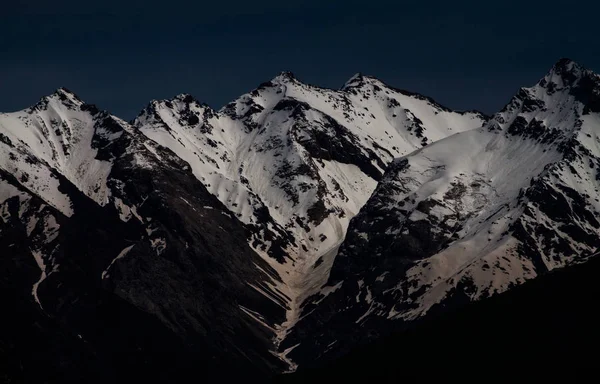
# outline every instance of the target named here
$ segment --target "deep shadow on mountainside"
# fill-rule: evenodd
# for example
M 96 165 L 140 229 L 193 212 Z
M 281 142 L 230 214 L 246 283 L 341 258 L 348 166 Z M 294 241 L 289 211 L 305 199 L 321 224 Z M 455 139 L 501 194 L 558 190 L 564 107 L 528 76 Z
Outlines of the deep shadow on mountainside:
M 518 380 L 522 378 L 580 380 L 588 375 L 595 376 L 594 358 L 600 338 L 596 305 L 600 290 L 595 278 L 600 271 L 600 259 L 594 258 L 587 263 L 556 271 L 484 301 L 471 304 L 465 308 L 422 322 L 413 329 L 385 338 L 376 343 L 356 349 L 348 355 L 322 368 L 303 371 L 274 378 L 274 383 L 341 382 L 348 380 L 374 380 L 378 383 L 401 382 L 410 379 L 458 379 L 469 381 L 485 378 Z M 10 316 L 2 331 L 20 342 L 12 345 L 0 344 L 0 383 L 47 382 L 103 382 L 110 377 L 126 382 L 133 379 L 154 382 L 184 383 L 195 377 L 200 382 L 217 382 L 219 371 L 234 367 L 214 367 L 205 371 L 205 366 L 194 363 L 194 356 L 172 339 L 157 331 L 161 328 L 117 300 L 105 298 L 103 303 L 122 314 L 118 320 L 99 319 L 116 334 L 100 343 L 101 348 L 85 347 L 74 337 L 68 335 L 45 316 L 31 315 L 32 321 L 27 323 Z M 130 345 L 145 343 L 146 348 L 137 355 L 127 355 L 136 348 L 119 351 L 110 348 L 111 341 L 128 340 Z M 15 354 L 24 349 L 32 356 L 25 367 L 30 368 L 25 376 Z M 110 361 L 119 363 L 108 374 L 98 362 L 109 353 Z M 269 382 L 265 377 L 246 375 L 247 382 Z M 8 303 L 8 309 L 24 309 L 17 299 Z M 61 366 L 53 366 L 48 359 L 48 352 L 52 355 Z M 138 321 L 139 327 L 133 334 L 131 324 Z M 68 358 L 59 360 L 66 353 Z
M 135 198 L 141 193 L 147 196 L 140 215 L 153 217 L 159 231 L 173 246 L 159 258 L 148 245 L 145 231 L 137 221 L 122 222 L 113 207 L 101 207 L 84 196 L 69 182 L 61 178 L 61 187 L 72 199 L 76 214 L 68 219 L 36 197 L 31 198 L 32 212 L 55 214 L 63 229 L 57 240 L 57 260 L 61 263 L 58 271 L 47 277 L 39 287 L 40 306 L 32 298 L 32 285 L 39 277 L 39 269 L 29 249 L 38 231 L 37 226 L 30 234 L 19 216 L 19 200 L 8 200 L 7 221 L 0 221 L 0 298 L 2 308 L 0 319 L 0 383 L 75 383 L 188 382 L 190 377 L 233 379 L 263 377 L 271 364 L 276 365 L 279 361 L 263 350 L 270 337 L 263 328 L 249 326 L 237 307 L 240 302 L 261 306 L 261 298 L 251 291 L 249 297 L 239 293 L 244 282 L 229 275 L 252 277 L 251 261 L 260 262 L 245 243 L 244 228 L 217 209 L 219 203 L 194 179 L 173 168 L 154 167 L 150 170 L 127 167 L 128 161 L 118 169 L 119 176 L 131 181 L 128 197 Z M 102 279 L 102 272 L 124 245 L 135 244 L 125 267 L 115 265 L 110 271 L 114 278 L 109 281 Z M 181 198 L 196 202 L 199 209 L 187 209 Z M 16 179 L 0 171 L 0 177 L 17 187 Z M 223 232 L 232 236 L 225 243 L 222 239 Z M 235 346 L 226 340 L 236 338 Z M 269 312 L 272 305 L 268 303 L 264 308 Z
M 382 339 L 378 342 L 357 348 L 344 357 L 318 369 L 309 369 L 278 377 L 275 383 L 336 382 L 370 380 L 379 383 L 403 382 L 408 379 L 459 379 L 465 381 L 496 379 L 517 380 L 526 378 L 535 379 L 562 379 L 570 382 L 597 377 L 596 359 L 600 336 L 597 307 L 600 290 L 597 279 L 600 268 L 600 260 L 596 257 L 586 263 L 555 271 L 502 294 L 446 314 L 429 318 L 421 322 L 414 328 Z

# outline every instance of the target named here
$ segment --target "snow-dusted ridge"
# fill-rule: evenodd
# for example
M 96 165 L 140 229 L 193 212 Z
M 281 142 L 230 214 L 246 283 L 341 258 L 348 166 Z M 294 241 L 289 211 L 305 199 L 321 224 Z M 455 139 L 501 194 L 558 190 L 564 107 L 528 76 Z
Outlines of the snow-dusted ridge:
M 265 287 L 264 281 L 279 280 L 276 272 L 248 246 L 245 237 L 247 230 L 193 175 L 188 164 L 169 149 L 151 140 L 122 120 L 83 102 L 68 90 L 61 89 L 24 111 L 0 115 L 0 254 L 9 256 L 2 261 L 12 277 L 6 281 L 13 281 L 20 297 L 31 297 L 32 309 L 26 300 L 19 300 L 19 305 L 58 319 L 66 324 L 67 329 L 85 329 L 91 323 L 105 321 L 89 317 L 89 309 L 97 306 L 99 297 L 136 308 L 155 318 L 171 334 L 181 338 L 194 337 L 201 342 L 203 352 L 210 348 L 213 356 L 238 347 L 241 352 L 228 355 L 224 359 L 252 359 L 260 362 L 262 369 L 279 370 L 283 363 L 269 352 L 275 334 L 246 316 L 238 305 L 260 313 L 271 324 L 283 322 L 284 312 L 250 287 Z M 222 323 L 211 326 L 211 332 L 219 333 L 219 340 L 206 336 L 207 319 L 212 319 L 219 312 Z M 240 335 L 248 342 L 242 347 L 232 339 Z M 172 321 L 185 316 L 190 318 L 184 322 Z M 203 287 L 219 287 L 214 292 Z M 150 325 L 141 323 L 140 330 Z
M 94 253 L 81 244 L 83 258 L 90 252 L 98 259 L 85 266 L 103 288 L 112 289 L 186 338 L 206 331 L 242 359 L 254 356 L 268 370 L 294 369 L 314 359 L 343 352 L 364 336 L 383 333 L 394 324 L 410 321 L 466 301 L 481 300 L 555 268 L 586 261 L 599 248 L 600 77 L 569 60 L 560 60 L 536 86 L 521 89 L 502 111 L 489 118 L 475 111 L 455 112 L 424 96 L 390 87 L 373 77 L 356 74 L 339 91 L 305 84 L 286 71 L 216 111 L 187 94 L 151 102 L 130 124 L 95 107 L 63 88 L 26 110 L 0 115 L 0 246 L 17 247 L 5 233 L 20 233 L 35 272 L 27 276 L 27 294 L 43 311 L 56 309 L 43 291 L 76 269 L 63 257 L 81 253 L 77 250 L 64 251 L 65 233 L 77 233 L 74 222 L 99 233 L 101 252 Z M 236 346 L 235 333 L 242 332 L 254 342 Z M 205 330 L 218 315 L 217 332 Z
M 71 214 L 69 198 L 59 191 L 57 174 L 62 175 L 84 193 L 99 204 L 104 205 L 108 203 L 109 190 L 106 181 L 111 169 L 110 159 L 102 156 L 100 151 L 122 135 L 125 123 L 107 113 L 98 111 L 94 106 L 86 104 L 75 95 L 64 88 L 60 88 L 52 95 L 42 98 L 35 106 L 19 112 L 0 114 L 0 129 L 3 139 L 0 168 L 16 176 L 25 185 L 67 215 Z
M 156 258 L 175 251 L 168 236 L 145 206 L 152 190 L 144 192 L 132 180 L 136 175 L 165 169 L 189 182 L 187 174 L 191 175 L 225 206 L 206 202 L 199 206 L 193 198 L 181 196 L 177 201 L 202 218 L 208 210 L 241 223 L 246 229 L 248 245 L 263 259 L 251 262 L 256 270 L 251 278 L 240 277 L 248 289 L 286 311 L 286 319 L 274 321 L 277 315 L 258 312 L 253 303 L 240 305 L 238 309 L 253 324 L 273 332 L 271 352 L 293 367 L 285 352 L 278 352 L 279 346 L 299 318 L 301 304 L 324 284 L 350 221 L 356 215 L 372 193 L 390 161 L 438 139 L 482 125 L 486 119 L 482 114 L 453 112 L 424 97 L 396 90 L 372 78 L 365 82 L 334 90 L 303 84 L 290 73 L 283 73 L 217 111 L 185 94 L 166 100 L 151 102 L 133 122 L 128 123 L 83 101 L 67 88 L 61 88 L 32 107 L 18 112 L 0 114 L 0 191 L 7 191 L 0 204 L 6 225 L 14 225 L 20 220 L 29 223 L 30 256 L 40 268 L 40 277 L 32 282 L 31 294 L 38 307 L 46 308 L 42 292 L 49 274 L 60 273 L 61 233 L 68 220 L 83 220 L 82 201 L 78 191 L 109 215 L 115 215 L 120 222 L 140 227 L 144 243 Z M 117 280 L 130 255 L 144 251 L 144 246 L 133 246 L 131 236 L 116 242 L 121 247 L 108 253 L 97 274 L 101 281 Z M 14 204 L 21 205 L 23 212 L 14 213 Z
M 298 318 L 300 304 L 326 281 L 329 270 L 349 222 L 365 203 L 391 160 L 453 133 L 480 127 L 487 118 L 476 112 L 459 113 L 451 111 L 424 97 L 393 89 L 373 78 L 360 82 L 350 81 L 339 91 L 303 84 L 287 71 L 216 111 L 187 95 L 180 95 L 171 100 L 153 101 L 132 124 L 148 137 L 169 149 L 189 163 L 195 176 L 233 213 L 252 229 L 251 244 L 279 272 L 282 282 L 269 282 L 271 291 L 263 293 L 283 292 L 285 296 L 277 295 L 272 299 L 288 301 L 288 320 L 279 329 L 278 341 L 282 340 Z
M 467 301 L 478 300 L 499 293 L 549 270 L 584 261 L 600 248 L 600 183 L 598 173 L 600 162 L 600 77 L 570 60 L 563 59 L 535 86 L 521 89 L 505 108 L 482 127 L 462 132 L 438 141 L 394 161 L 365 206 L 354 220 L 335 260 L 327 286 L 343 286 L 327 297 L 314 296 L 303 321 L 297 326 L 304 334 L 315 326 L 311 316 L 326 322 L 305 340 L 290 337 L 289 344 L 302 343 L 295 350 L 295 356 L 308 356 L 316 349 L 323 353 L 322 346 L 342 338 L 332 328 L 346 329 L 356 327 L 356 333 L 382 332 L 385 322 L 415 320 L 433 311 Z

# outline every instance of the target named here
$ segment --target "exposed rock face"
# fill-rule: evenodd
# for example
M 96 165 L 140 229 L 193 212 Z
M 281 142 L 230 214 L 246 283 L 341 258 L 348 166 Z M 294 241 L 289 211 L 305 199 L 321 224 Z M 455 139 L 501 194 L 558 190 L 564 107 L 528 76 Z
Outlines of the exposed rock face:
M 124 122 L 79 102 L 76 97 L 62 90 L 29 110 L 0 117 L 0 123 L 5 132 L 2 147 L 0 253 L 11 257 L 5 259 L 7 275 L 2 277 L 11 294 L 26 299 L 15 302 L 16 311 L 38 312 L 36 316 L 53 323 L 79 348 L 89 349 L 91 353 L 110 352 L 107 340 L 115 341 L 114 348 L 132 352 L 132 364 L 146 365 L 165 353 L 154 348 L 177 345 L 174 356 L 189 353 L 185 360 L 203 362 L 208 368 L 233 364 L 247 371 L 268 372 L 284 369 L 285 365 L 270 353 L 274 331 L 266 325 L 284 322 L 285 310 L 250 287 L 278 277 L 266 262 L 252 250 L 246 242 L 247 230 L 191 173 L 189 165 Z M 107 371 L 108 378 L 114 366 L 110 355 L 102 354 L 90 363 L 96 369 Z M 129 332 L 137 336 L 129 345 L 102 334 L 113 331 L 125 336 Z M 140 318 L 141 325 L 126 319 L 120 330 L 115 321 L 126 313 Z M 65 352 L 64 363 L 71 363 L 72 356 Z M 157 336 L 157 345 L 143 341 Z M 50 124 L 57 126 L 55 135 L 48 128 Z M 252 316 L 260 316 L 261 322 L 254 320 Z
M 151 379 L 159 369 L 149 369 L 156 361 L 177 361 L 181 378 L 196 360 L 212 371 L 239 374 L 278 372 L 289 369 L 291 362 L 276 349 L 297 318 L 300 303 L 323 284 L 350 219 L 361 209 L 392 158 L 420 147 L 423 139 L 433 140 L 483 124 L 485 117 L 478 113 L 454 113 L 422 97 L 396 91 L 371 78 L 351 82 L 338 92 L 302 84 L 286 72 L 217 112 L 188 95 L 151 103 L 131 125 L 87 103 L 63 87 L 25 111 L 0 115 L 0 250 L 3 255 L 5 295 L 14 312 L 29 313 L 19 337 L 7 333 L 2 340 L 17 348 L 23 335 L 35 334 L 35 324 L 44 323 L 43 331 L 26 346 L 50 354 L 52 340 L 64 339 L 67 346 L 48 361 L 46 369 L 58 374 L 60 365 L 81 366 L 81 360 L 66 350 L 86 350 L 96 357 L 70 377 L 86 374 L 85 369 L 106 372 L 99 377 L 111 380 L 131 369 L 109 357 L 112 348 L 121 350 L 133 367 L 144 367 Z M 159 348 L 168 346 L 176 351 L 169 359 Z M 118 338 L 131 333 L 132 343 L 119 342 Z M 33 366 L 35 358 L 14 364 Z M 417 119 L 421 127 L 419 133 L 411 132 Z M 156 344 L 144 341 L 156 335 Z M 115 331 L 110 337 L 102 329 Z
M 442 316 L 428 317 L 404 330 L 365 346 L 356 347 L 347 355 L 328 364 L 279 377 L 276 383 L 339 382 L 365 382 L 388 383 L 429 380 L 444 382 L 453 381 L 476 381 L 489 374 L 507 381 L 518 379 L 582 381 L 595 373 L 595 354 L 585 353 L 599 344 L 600 334 L 597 329 L 598 315 L 594 304 L 600 292 L 596 279 L 600 265 L 600 258 L 594 257 L 584 264 L 556 270 L 529 281 L 504 293 L 485 300 L 471 303 L 455 311 L 449 311 Z M 539 361 L 557 361 L 551 369 L 540 369 Z
M 561 60 L 536 86 L 521 89 L 508 105 L 490 119 L 476 112 L 454 112 L 421 95 L 395 89 L 371 77 L 356 74 L 339 91 L 305 85 L 287 71 L 217 111 L 187 95 L 150 103 L 131 124 L 85 103 L 64 87 L 25 111 L 0 115 L 0 256 L 0 294 L 10 313 L 24 313 L 0 333 L 0 355 L 6 362 L 0 368 L 21 375 L 23 365 L 33 382 L 66 372 L 65 381 L 97 377 L 100 382 L 139 379 L 182 380 L 199 367 L 224 378 L 248 378 L 317 364 L 423 317 L 497 294 L 553 269 L 586 261 L 599 247 L 600 77 L 568 60 Z
M 291 355 L 301 363 L 312 364 L 314 355 L 318 359 L 343 353 L 358 342 L 364 342 L 429 314 L 467 302 L 489 297 L 553 269 L 586 261 L 600 246 L 599 198 L 600 124 L 594 105 L 600 86 L 600 77 L 569 60 L 561 60 L 537 85 L 521 90 L 502 111 L 493 117 L 484 127 L 454 135 L 394 161 L 366 205 L 353 220 L 332 268 L 330 278 L 322 293 L 315 295 L 305 303 L 304 317 L 286 341 L 290 345 L 300 344 Z
M 282 74 L 217 111 L 198 102 L 189 95 L 181 95 L 171 100 L 152 102 L 133 123 L 146 136 L 171 150 L 189 163 L 195 176 L 248 228 L 249 243 L 278 273 L 280 278 L 268 281 L 256 288 L 287 309 L 286 323 L 277 325 L 278 344 L 297 320 L 301 303 L 324 284 L 338 247 L 344 238 L 348 223 L 368 199 L 392 158 L 414 151 L 423 145 L 458 132 L 481 126 L 486 118 L 477 112 L 453 112 L 424 97 L 393 89 L 373 78 L 356 75 L 339 92 L 302 84 L 289 73 Z

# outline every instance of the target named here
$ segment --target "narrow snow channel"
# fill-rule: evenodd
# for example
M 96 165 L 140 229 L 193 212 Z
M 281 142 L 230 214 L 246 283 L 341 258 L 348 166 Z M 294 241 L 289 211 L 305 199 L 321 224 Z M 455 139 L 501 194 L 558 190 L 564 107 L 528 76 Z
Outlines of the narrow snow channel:
M 41 271 L 41 275 L 37 282 L 33 285 L 32 290 L 32 294 L 36 302 L 40 307 L 43 312 L 43 307 L 39 299 L 37 291 L 40 284 L 45 280 L 47 276 L 46 271 L 46 267 L 41 252 L 37 251 L 32 251 L 32 254 Z
M 118 260 L 126 256 L 135 245 L 136 244 L 134 244 L 122 250 L 116 258 L 112 260 L 108 267 L 106 269 L 102 274 L 102 278 L 103 280 L 108 277 L 109 277 L 109 271 L 113 264 Z

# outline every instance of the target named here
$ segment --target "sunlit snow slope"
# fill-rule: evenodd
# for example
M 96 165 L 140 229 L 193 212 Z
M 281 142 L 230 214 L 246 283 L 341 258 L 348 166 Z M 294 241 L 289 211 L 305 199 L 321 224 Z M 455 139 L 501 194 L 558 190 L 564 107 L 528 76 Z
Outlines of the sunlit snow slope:
M 152 316 L 185 340 L 197 340 L 199 352 L 229 358 L 225 351 L 235 349 L 240 362 L 252 358 L 257 369 L 280 370 L 280 366 L 295 366 L 278 347 L 299 317 L 301 304 L 324 284 L 350 221 L 369 198 L 392 160 L 445 137 L 482 126 L 487 117 L 475 112 L 454 112 L 425 97 L 391 88 L 371 77 L 356 75 L 337 91 L 303 84 L 287 72 L 216 111 L 187 95 L 150 103 L 131 124 L 80 100 L 75 94 L 63 87 L 23 111 L 0 114 L 0 251 L 23 259 L 6 267 L 21 285 L 15 289 L 30 298 L 33 307 L 63 322 L 70 330 L 88 326 L 69 314 L 94 308 L 96 289 L 109 291 Z M 223 319 L 208 332 L 207 327 L 217 318 Z M 72 299 L 72 308 L 61 303 Z
M 255 288 L 279 301 L 282 297 L 289 305 L 288 320 L 280 329 L 280 340 L 296 320 L 300 303 L 324 283 L 349 223 L 368 199 L 391 160 L 455 133 L 481 127 L 486 117 L 476 112 L 453 112 L 424 97 L 394 89 L 371 77 L 356 75 L 340 90 L 325 89 L 303 84 L 288 73 L 282 74 L 217 111 L 199 103 L 189 95 L 181 95 L 171 100 L 153 101 L 133 123 L 148 137 L 170 149 L 189 164 L 197 178 L 233 213 L 250 228 L 250 243 L 280 274 L 283 282 Z
M 600 244 L 600 180 L 600 77 L 565 58 L 558 62 L 546 76 L 533 87 L 521 89 L 505 108 L 481 128 L 467 131 L 436 142 L 394 161 L 366 205 L 352 222 L 333 266 L 328 283 L 321 294 L 314 296 L 304 313 L 306 317 L 298 326 L 298 335 L 309 334 L 308 340 L 291 336 L 289 344 L 301 344 L 295 352 L 310 361 L 311 351 L 316 355 L 347 349 L 348 340 L 366 338 L 391 328 L 389 320 L 414 320 L 433 310 L 499 293 L 549 270 L 585 260 L 597 251 Z

